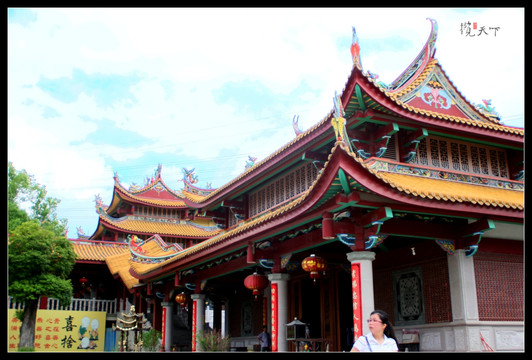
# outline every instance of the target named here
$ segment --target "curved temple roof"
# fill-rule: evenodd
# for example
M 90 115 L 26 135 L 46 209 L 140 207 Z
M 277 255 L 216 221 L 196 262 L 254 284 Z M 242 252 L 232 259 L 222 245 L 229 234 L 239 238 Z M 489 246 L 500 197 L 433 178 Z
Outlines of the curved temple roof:
M 423 124 L 437 127 L 446 130 L 475 133 L 521 144 L 524 138 L 524 129 L 502 125 L 495 115 L 468 101 L 454 85 L 434 56 L 437 37 L 437 22 L 431 18 L 431 32 L 425 45 L 411 65 L 389 86 L 378 82 L 376 76 L 369 72 L 363 73 L 359 57 L 354 66 L 341 94 L 342 105 L 345 110 L 345 118 L 349 121 L 351 117 L 358 114 L 359 117 L 370 116 L 371 111 L 378 112 L 394 116 L 398 115 Z M 230 190 L 244 183 L 288 153 L 297 151 L 299 145 L 311 141 L 330 129 L 330 122 L 334 115 L 333 108 L 320 122 L 297 136 L 290 142 L 242 173 L 234 179 L 203 197 L 194 198 L 187 195 L 187 204 L 194 207 L 201 208 L 208 206 L 224 196 Z
M 368 190 L 375 193 L 406 204 L 415 204 L 432 208 L 434 204 L 426 203 L 425 199 L 438 201 L 440 208 L 459 211 L 463 213 L 482 213 L 482 208 L 489 207 L 501 210 L 500 215 L 506 211 L 519 212 L 513 216 L 522 217 L 524 206 L 524 193 L 522 188 L 517 190 L 504 187 L 493 187 L 460 181 L 451 181 L 415 175 L 389 172 L 372 164 L 373 158 L 366 162 L 349 150 L 343 142 L 338 141 L 332 151 L 328 161 L 311 187 L 299 197 L 279 208 L 266 214 L 254 217 L 229 230 L 182 251 L 161 263 L 141 263 L 130 260 L 131 270 L 135 277 L 143 278 L 163 267 L 180 260 L 185 261 L 188 256 L 202 252 L 208 252 L 210 248 L 238 237 L 244 234 L 248 237 L 255 232 L 260 232 L 264 224 L 275 221 L 280 217 L 311 210 L 325 191 L 323 188 L 329 188 L 337 176 L 339 169 L 343 169 L 353 180 Z M 322 181 L 329 181 L 323 185 Z
M 141 262 L 129 253 L 117 254 L 106 259 L 110 269 L 121 276 L 130 288 L 139 284 L 139 279 L 148 279 L 163 272 L 186 267 L 195 259 L 207 254 L 213 249 L 237 243 L 252 236 L 259 238 L 269 226 L 278 226 L 298 216 L 312 213 L 341 192 L 339 174 L 343 172 L 351 187 L 376 195 L 402 206 L 416 206 L 465 216 L 471 214 L 522 219 L 524 206 L 524 186 L 522 181 L 501 181 L 449 172 L 442 178 L 439 172 L 433 174 L 429 168 L 407 166 L 390 160 L 371 157 L 365 160 L 360 157 L 342 141 L 337 141 L 333 147 L 325 164 L 312 186 L 298 197 L 279 207 L 246 220 L 224 231 L 202 232 L 200 228 L 194 231 L 209 238 L 182 251 L 176 251 L 163 259 L 158 252 L 166 247 L 156 236 L 145 241 L 143 248 L 151 249 Z M 434 57 L 437 34 L 437 23 L 430 18 L 432 29 L 426 44 L 411 65 L 389 86 L 378 82 L 373 74 L 363 72 L 359 55 L 359 48 L 355 47 L 357 59 L 340 97 L 347 121 L 356 114 L 358 118 L 371 115 L 372 111 L 399 117 L 437 128 L 474 133 L 522 146 L 525 130 L 501 125 L 497 116 L 470 103 L 457 89 Z M 311 141 L 332 133 L 331 122 L 335 115 L 332 111 L 313 127 L 298 135 L 293 140 L 218 189 L 200 189 L 185 181 L 185 188 L 180 194 L 168 192 L 174 199 L 149 200 L 141 195 L 153 190 L 156 185 L 165 186 L 160 179 L 160 166 L 154 181 L 147 187 L 134 191 L 115 186 L 115 192 L 127 197 L 132 201 L 145 202 L 153 205 L 203 209 L 222 199 L 234 189 L 241 187 L 267 171 L 286 156 L 293 156 Z M 136 220 L 123 219 L 129 230 L 136 226 L 143 231 L 164 234 L 163 224 L 158 228 L 150 227 Z M 172 205 L 163 201 L 175 201 Z M 115 221 L 114 226 L 119 227 L 119 223 Z

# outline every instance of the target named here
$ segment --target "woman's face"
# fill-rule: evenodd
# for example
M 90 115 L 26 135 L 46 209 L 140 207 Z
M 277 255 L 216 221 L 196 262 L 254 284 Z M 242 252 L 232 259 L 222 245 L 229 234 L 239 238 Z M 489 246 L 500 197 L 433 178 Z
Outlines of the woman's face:
M 383 334 L 386 324 L 383 324 L 382 320 L 378 314 L 372 314 L 369 319 L 369 321 L 368 325 L 370 330 L 373 335 L 380 334 L 378 335 Z

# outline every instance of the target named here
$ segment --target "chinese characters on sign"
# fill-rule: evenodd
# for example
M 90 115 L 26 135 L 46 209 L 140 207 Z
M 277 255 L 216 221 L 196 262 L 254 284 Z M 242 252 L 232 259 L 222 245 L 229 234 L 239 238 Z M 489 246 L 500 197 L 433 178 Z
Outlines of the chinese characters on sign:
M 193 301 L 192 312 L 192 351 L 196 351 L 196 334 L 197 326 L 196 322 L 197 308 L 197 301 L 199 300 L 195 300 Z
M 353 315 L 354 327 L 354 341 L 356 341 L 358 337 L 362 336 L 362 318 L 361 295 L 360 270 L 360 263 L 353 263 L 351 266 L 352 292 Z
M 278 287 L 277 283 L 272 283 L 271 286 L 271 339 L 272 351 L 278 351 L 278 333 L 279 329 L 278 322 Z
M 36 319 L 34 345 L 35 351 L 69 351 L 92 350 L 103 351 L 104 347 L 104 337 L 99 336 L 100 328 L 100 324 L 105 324 L 106 318 L 106 312 L 97 312 L 42 310 L 38 310 Z M 9 309 L 8 351 L 17 351 L 19 339 L 19 335 L 21 323 L 15 316 L 15 310 Z
M 497 33 L 500 29 L 500 27 L 480 25 L 476 22 L 471 23 L 469 20 L 460 24 L 460 33 L 466 37 L 488 36 L 492 36 L 496 37 Z
M 162 341 L 161 348 L 164 349 L 166 344 L 166 325 L 167 327 L 166 320 L 166 314 L 167 310 L 166 306 L 163 306 L 162 309 L 162 324 L 161 339 Z

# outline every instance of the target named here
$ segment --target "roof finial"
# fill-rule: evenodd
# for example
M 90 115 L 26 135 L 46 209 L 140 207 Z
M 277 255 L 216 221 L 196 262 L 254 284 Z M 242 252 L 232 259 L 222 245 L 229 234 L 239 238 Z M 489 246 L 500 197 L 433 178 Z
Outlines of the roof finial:
M 434 58 L 436 48 L 435 47 L 436 37 L 437 39 L 438 26 L 437 21 L 431 18 L 425 18 L 430 21 L 432 26 L 430 35 L 429 36 L 429 40 L 428 38 L 427 43 L 428 55 L 432 58 Z
M 352 27 L 353 33 L 351 48 L 351 52 L 353 60 L 354 65 L 359 69 L 362 70 L 362 66 L 360 56 L 360 49 L 359 40 L 354 26 Z
M 299 115 L 294 115 L 292 123 L 295 134 L 297 136 L 303 133 L 303 132 L 299 127 L 298 121 L 299 119 Z
M 335 91 L 335 95 L 333 99 L 334 103 L 334 116 L 331 121 L 331 124 L 335 133 L 336 141 L 340 141 L 344 143 L 348 147 L 350 151 L 352 151 L 352 147 L 347 134 L 346 128 L 346 124 L 345 113 L 342 102 L 341 97 Z

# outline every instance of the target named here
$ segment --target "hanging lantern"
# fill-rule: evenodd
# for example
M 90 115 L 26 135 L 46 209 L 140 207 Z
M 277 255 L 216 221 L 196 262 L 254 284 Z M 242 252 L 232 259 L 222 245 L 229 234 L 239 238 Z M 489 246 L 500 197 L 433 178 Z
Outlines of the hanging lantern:
M 79 282 L 80 282 L 82 287 L 84 288 L 88 282 L 88 279 L 83 276 L 84 277 L 80 278 Z
M 314 254 L 309 255 L 311 256 L 305 258 L 302 262 L 301 266 L 306 272 L 310 272 L 310 276 L 316 283 L 316 280 L 319 276 L 319 271 L 323 271 L 327 268 L 327 264 L 326 260 Z
M 186 306 L 187 302 L 187 298 L 188 298 L 186 293 L 183 292 L 177 295 L 176 294 L 175 301 L 183 308 Z
M 244 281 L 244 283 L 245 287 L 253 291 L 253 295 L 255 296 L 256 301 L 259 294 L 260 296 L 261 290 L 265 289 L 268 285 L 268 281 L 267 277 L 263 275 L 260 275 L 256 272 L 251 275 L 247 276 Z

